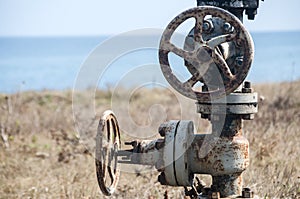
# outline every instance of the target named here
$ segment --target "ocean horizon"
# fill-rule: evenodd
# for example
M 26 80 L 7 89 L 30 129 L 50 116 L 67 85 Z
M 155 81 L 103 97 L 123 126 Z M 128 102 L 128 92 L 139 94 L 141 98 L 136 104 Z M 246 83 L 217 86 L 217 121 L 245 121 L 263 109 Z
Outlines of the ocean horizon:
M 0 93 L 12 93 L 31 90 L 37 91 L 46 89 L 49 90 L 64 90 L 73 88 L 79 72 L 85 65 L 87 58 L 91 59 L 91 52 L 103 44 L 114 38 L 114 36 L 104 35 L 105 36 L 65 37 L 0 37 Z M 293 81 L 300 79 L 300 31 L 293 32 L 257 32 L 251 33 L 255 46 L 255 54 L 253 63 L 249 73 L 247 79 L 254 83 L 267 83 Z M 123 86 L 143 83 L 143 75 L 150 75 L 154 82 L 161 77 L 158 61 L 157 49 L 152 49 L 147 48 L 130 51 L 129 53 L 120 55 L 106 66 L 101 66 L 103 71 L 97 80 L 98 88 L 114 87 L 118 82 L 122 82 Z M 135 70 L 144 65 L 151 65 L 155 72 L 146 74 L 143 70 Z M 179 73 L 185 69 L 182 61 L 175 60 L 174 64 L 179 66 Z M 113 46 L 111 49 L 107 48 L 107 56 L 123 46 Z M 87 87 L 92 87 L 96 85 L 83 84 Z M 86 75 L 86 82 L 89 82 L 89 75 Z M 96 66 L 93 72 L 99 72 Z M 139 77 L 142 81 L 134 81 Z M 95 62 L 95 66 L 102 64 Z M 121 81 L 126 77 L 128 81 Z M 104 71 L 102 67 L 106 67 Z

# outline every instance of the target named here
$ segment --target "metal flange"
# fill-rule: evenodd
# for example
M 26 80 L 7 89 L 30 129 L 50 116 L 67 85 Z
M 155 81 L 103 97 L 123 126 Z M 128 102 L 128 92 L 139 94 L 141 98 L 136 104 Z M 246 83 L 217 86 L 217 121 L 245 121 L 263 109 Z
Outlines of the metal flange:
M 193 134 L 194 129 L 192 121 L 172 121 L 163 124 L 165 128 L 165 145 L 163 153 L 163 157 L 164 165 L 163 173 L 160 175 L 162 179 L 159 181 L 165 181 L 165 184 L 173 186 L 191 186 L 193 179 L 193 174 L 190 170 L 188 163 L 188 155 L 187 150 L 188 150 L 193 138 Z
M 211 101 L 212 102 L 208 103 L 197 102 L 197 112 L 203 114 L 233 114 L 240 115 L 253 114 L 258 112 L 258 94 L 256 93 L 231 93 L 231 94 L 223 98 Z

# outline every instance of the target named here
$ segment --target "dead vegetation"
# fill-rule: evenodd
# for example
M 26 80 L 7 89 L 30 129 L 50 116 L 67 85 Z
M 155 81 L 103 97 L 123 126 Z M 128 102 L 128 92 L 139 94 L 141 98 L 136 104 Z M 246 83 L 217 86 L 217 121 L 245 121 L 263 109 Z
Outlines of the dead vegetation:
M 127 104 L 130 108 L 127 116 L 131 117 L 137 125 L 154 126 L 150 136 L 154 138 L 157 134 L 157 126 L 160 122 L 171 119 L 197 119 L 194 102 L 186 99 L 181 99 L 170 91 L 155 89 L 144 89 L 132 94 L 129 102 L 123 102 L 123 93 L 113 93 L 109 91 L 96 91 L 95 101 L 91 101 L 89 95 L 84 92 L 75 94 L 76 107 L 72 106 L 72 91 L 57 92 L 51 91 L 18 93 L 10 95 L 0 95 L 0 131 L 1 135 L 0 146 L 0 198 L 105 198 L 99 191 L 96 178 L 93 156 L 93 149 L 98 117 L 105 109 L 112 107 L 114 111 Z M 300 198 L 300 192 L 300 139 L 299 135 L 300 129 L 300 82 L 291 83 L 256 85 L 255 89 L 261 96 L 259 111 L 254 120 L 244 122 L 244 133 L 250 142 L 251 160 L 250 166 L 244 175 L 245 185 L 252 188 L 259 196 L 267 198 Z M 112 198 L 163 198 L 166 189 L 170 198 L 183 198 L 183 188 L 174 188 L 160 185 L 157 181 L 157 172 L 153 169 L 143 173 L 143 168 L 136 167 L 134 173 L 122 173 L 117 192 Z M 126 118 L 116 113 L 121 127 L 126 129 Z M 90 118 L 86 116 L 94 102 L 96 117 Z M 208 128 L 208 122 L 201 121 L 197 123 L 199 131 Z M 123 141 L 139 134 L 129 135 L 124 132 Z M 75 111 L 75 123 L 73 119 L 73 107 Z M 111 103 L 112 96 L 114 101 L 113 107 Z M 78 128 L 81 133 L 76 132 Z

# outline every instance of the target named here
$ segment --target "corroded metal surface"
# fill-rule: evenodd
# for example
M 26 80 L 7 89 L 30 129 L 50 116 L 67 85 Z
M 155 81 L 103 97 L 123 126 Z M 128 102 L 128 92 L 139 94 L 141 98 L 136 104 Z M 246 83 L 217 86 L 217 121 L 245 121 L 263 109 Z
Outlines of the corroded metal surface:
M 246 170 L 249 165 L 249 144 L 246 138 L 245 138 L 239 134 L 235 136 L 231 137 L 223 137 L 217 138 L 210 135 L 196 135 L 192 144 L 189 157 L 190 166 L 193 173 L 209 174 L 212 175 L 213 181 L 212 186 L 212 190 L 220 193 L 221 197 L 234 197 L 241 196 L 242 192 L 242 172 Z M 204 158 L 201 154 L 203 150 L 205 150 L 203 143 L 206 136 L 211 136 L 212 143 L 214 143 L 214 147 L 208 153 Z
M 192 148 L 191 153 L 189 156 L 189 160 L 191 169 L 194 173 L 209 174 L 216 176 L 226 175 L 243 172 L 249 165 L 249 144 L 247 140 L 242 136 L 235 136 L 231 138 L 226 137 L 222 137 L 218 138 L 212 137 L 212 143 L 214 143 L 214 147 L 208 153 L 204 158 L 202 155 L 201 150 L 205 150 L 205 146 L 203 144 L 205 137 L 210 135 L 195 135 L 191 148 Z
M 193 174 L 190 170 L 188 159 L 188 150 L 190 145 L 192 141 L 194 128 L 193 127 L 193 123 L 190 121 L 171 121 L 161 125 L 159 129 L 161 134 L 165 135 L 165 146 L 163 149 L 163 168 L 161 169 L 162 173 L 159 179 L 161 184 L 165 184 L 173 186 L 192 186 Z
M 190 121 L 170 121 L 162 124 L 159 129 L 160 134 L 163 135 L 164 139 L 136 141 L 130 143 L 134 148 L 128 152 L 131 159 L 128 163 L 132 164 L 153 165 L 161 172 L 157 180 L 163 185 L 180 186 L 192 186 L 192 182 L 194 174 L 210 174 L 213 178 L 213 184 L 211 188 L 212 193 L 219 193 L 221 197 L 230 197 L 241 196 L 242 192 L 242 173 L 249 165 L 249 144 L 246 138 L 242 137 L 242 122 L 240 117 L 236 115 L 227 115 L 225 119 L 225 125 L 220 126 L 218 121 L 215 117 L 211 120 L 212 124 L 212 134 L 193 134 L 193 123 Z M 213 133 L 218 130 L 220 133 Z M 220 137 L 215 135 L 220 134 Z M 209 144 L 213 147 L 208 147 Z
M 236 197 L 242 195 L 242 173 L 249 165 L 249 144 L 246 138 L 243 137 L 241 132 L 242 128 L 241 119 L 236 116 L 228 116 L 226 123 L 222 128 L 217 127 L 213 127 L 213 131 L 221 131 L 221 137 L 217 137 L 213 134 L 192 134 L 192 122 L 184 121 L 173 121 L 168 123 L 164 123 L 160 128 L 161 132 L 165 137 L 165 148 L 163 150 L 163 160 L 165 164 L 164 168 L 161 169 L 161 173 L 159 177 L 159 182 L 164 185 L 179 186 L 191 186 L 191 177 L 195 174 L 208 174 L 213 176 L 213 184 L 211 188 L 211 193 L 219 193 L 220 197 Z M 211 149 L 207 151 L 207 155 L 203 156 L 203 152 L 207 150 L 206 145 L 209 144 L 214 145 Z M 217 121 L 212 121 L 216 125 L 217 125 Z M 181 123 L 185 124 L 180 127 Z M 177 156 L 176 152 L 180 153 Z M 187 147 L 190 143 L 191 145 Z
M 203 114 L 210 114 L 213 112 L 216 114 L 241 114 L 239 115 L 248 114 L 253 114 L 258 112 L 258 108 L 257 103 L 253 104 L 230 104 L 232 105 L 226 104 L 206 104 L 200 103 L 202 104 L 197 104 L 197 112 Z
M 138 141 L 131 153 L 131 163 L 137 164 L 148 165 L 152 165 L 157 167 L 155 168 L 159 168 L 161 166 L 157 164 L 160 162 L 159 160 L 161 157 L 162 150 L 161 149 L 164 145 L 164 140 L 162 139 L 158 139 L 156 140 L 146 140 Z
M 100 188 L 103 193 L 108 196 L 112 194 L 115 190 L 119 179 L 120 171 L 118 167 L 117 153 L 121 146 L 120 137 L 120 133 L 118 124 L 117 120 L 112 111 L 105 111 L 99 122 L 96 139 L 96 148 L 95 157 L 96 171 L 98 183 Z
M 223 115 L 232 115 L 236 115 L 234 117 L 238 118 L 242 118 L 248 120 L 254 119 L 254 114 L 258 112 L 258 94 L 254 92 L 251 87 L 251 83 L 246 81 L 241 89 L 222 98 L 214 100 L 210 102 L 197 102 L 197 112 L 207 117 L 205 118 L 210 120 L 212 116 Z M 213 122 L 213 126 L 217 126 L 217 122 Z M 225 125 L 231 122 L 226 121 L 224 125 Z M 232 131 L 233 127 L 228 131 Z M 223 125 L 222 123 L 218 125 Z
M 165 140 L 165 145 L 163 155 L 163 171 L 160 176 L 159 180 L 161 184 L 164 184 L 176 186 L 178 185 L 174 162 L 174 137 L 178 127 L 180 121 L 174 120 L 163 124 L 164 128 Z
M 226 0 L 222 1 L 218 0 L 197 0 L 197 5 L 200 6 L 214 6 L 223 8 L 230 11 L 242 19 L 242 17 L 244 10 L 246 10 L 245 14 L 248 15 L 248 19 L 253 20 L 255 16 L 257 13 L 257 9 L 259 6 L 259 0 Z
M 241 116 L 237 115 L 233 115 L 227 114 L 223 119 L 225 120 L 224 123 L 219 122 L 219 118 L 215 117 L 211 119 L 212 126 L 212 130 L 213 134 L 218 135 L 222 137 L 227 137 L 230 139 L 231 139 L 235 136 L 241 136 L 242 134 L 242 121 Z
M 182 94 L 190 98 L 203 102 L 207 102 L 213 99 L 219 98 L 234 91 L 244 80 L 250 68 L 254 53 L 253 42 L 248 32 L 238 18 L 223 9 L 214 7 L 207 6 L 201 7 L 202 6 L 190 9 L 182 13 L 173 19 L 169 24 L 162 35 L 159 52 L 159 58 L 162 72 L 169 83 L 178 91 Z M 192 51 L 187 51 L 179 48 L 171 43 L 171 38 L 178 26 L 190 18 L 196 18 L 196 23 L 194 33 L 194 40 L 197 44 L 195 49 Z M 202 30 L 204 19 L 206 15 L 211 15 L 223 19 L 234 27 L 233 33 L 218 36 L 209 40 L 205 41 L 202 36 Z M 230 70 L 225 60 L 216 49 L 217 46 L 230 41 L 234 41 L 236 45 L 245 50 L 243 52 L 243 62 L 236 73 Z M 194 73 L 190 79 L 185 82 L 181 82 L 174 74 L 169 63 L 168 55 L 170 52 L 174 53 L 195 66 L 198 70 Z M 204 74 L 211 66 L 211 64 L 216 64 L 224 77 L 220 83 L 219 88 L 206 92 L 202 92 L 194 90 L 193 87 L 198 81 L 200 81 Z
M 242 195 L 242 184 L 243 182 L 241 173 L 237 173 L 233 174 L 218 176 L 212 176 L 213 184 L 216 188 L 217 186 L 219 191 L 220 189 L 220 196 L 222 197 L 226 197 L 230 196 L 231 198 L 236 197 L 238 197 Z

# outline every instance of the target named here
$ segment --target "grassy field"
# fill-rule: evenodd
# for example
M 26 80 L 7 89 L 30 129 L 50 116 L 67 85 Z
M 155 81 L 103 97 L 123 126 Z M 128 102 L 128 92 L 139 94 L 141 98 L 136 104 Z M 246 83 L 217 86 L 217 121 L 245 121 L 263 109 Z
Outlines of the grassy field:
M 154 130 L 147 136 L 151 138 L 156 137 L 159 123 L 171 119 L 192 119 L 197 121 L 197 129 L 202 132 L 209 128 L 209 123 L 203 120 L 198 122 L 194 101 L 177 98 L 170 90 L 148 89 L 141 89 L 131 94 L 129 103 L 122 97 L 126 92 L 114 93 L 110 91 L 97 91 L 94 99 L 90 99 L 89 92 L 76 93 L 74 100 L 76 104 L 72 106 L 72 91 L 60 91 L 24 92 L 11 95 L 0 95 L 0 131 L 1 135 L 0 144 L 0 198 L 106 198 L 100 193 L 97 183 L 93 155 L 94 139 L 99 117 L 103 111 L 111 106 L 111 99 L 114 100 L 113 110 L 129 106 L 126 116 L 116 113 L 122 129 L 129 130 L 135 129 L 126 125 L 128 114 L 137 126 L 149 125 L 148 130 Z M 250 142 L 251 161 L 248 169 L 244 174 L 244 185 L 251 188 L 258 196 L 266 198 L 300 198 L 300 91 L 300 81 L 290 83 L 255 85 L 254 89 L 260 94 L 259 112 L 253 121 L 244 121 L 244 134 Z M 112 198 L 163 198 L 166 189 L 170 198 L 183 198 L 183 188 L 174 188 L 160 185 L 157 181 L 158 172 L 151 168 L 149 172 L 142 172 L 142 168 L 136 168 L 134 172 L 122 172 L 117 192 Z M 121 140 L 127 140 L 137 135 L 147 137 L 143 132 L 134 132 L 129 135 L 125 133 Z M 75 111 L 75 123 L 73 119 L 73 107 Z M 209 179 L 206 175 L 204 179 L 209 183 Z M 76 132 L 79 128 L 81 133 Z

